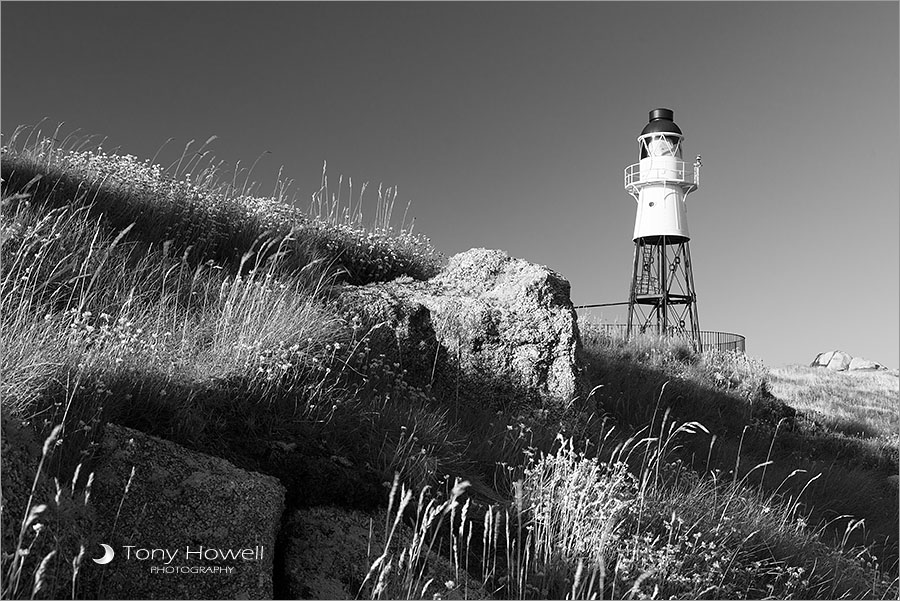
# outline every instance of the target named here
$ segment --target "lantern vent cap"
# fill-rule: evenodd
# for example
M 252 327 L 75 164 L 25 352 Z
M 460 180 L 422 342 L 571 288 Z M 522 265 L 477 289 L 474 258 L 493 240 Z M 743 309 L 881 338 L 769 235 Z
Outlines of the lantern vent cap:
M 683 135 L 681 130 L 674 122 L 674 111 L 666 108 L 657 108 L 649 112 L 649 123 L 642 129 L 641 136 L 656 133 L 670 133 L 679 135 Z

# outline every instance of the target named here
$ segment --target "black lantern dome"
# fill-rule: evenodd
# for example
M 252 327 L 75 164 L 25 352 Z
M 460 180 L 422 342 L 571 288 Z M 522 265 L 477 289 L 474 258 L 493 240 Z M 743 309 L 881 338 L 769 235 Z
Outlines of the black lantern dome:
M 663 108 L 657 108 L 649 112 L 649 123 L 643 129 L 640 135 L 642 136 L 653 133 L 670 133 L 682 135 L 682 131 L 674 122 L 674 113 L 671 109 Z

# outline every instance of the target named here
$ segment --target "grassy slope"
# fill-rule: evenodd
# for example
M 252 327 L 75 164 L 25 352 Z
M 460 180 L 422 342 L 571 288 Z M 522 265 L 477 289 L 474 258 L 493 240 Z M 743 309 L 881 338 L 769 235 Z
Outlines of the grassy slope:
M 834 547 L 793 496 L 757 490 L 747 470 L 766 457 L 775 429 L 775 464 L 766 467 L 765 482 L 780 481 L 800 465 L 794 451 L 813 439 L 814 429 L 763 393 L 764 370 L 750 359 L 729 355 L 697 356 L 687 349 L 640 341 L 625 346 L 585 336 L 592 382 L 604 385 L 556 423 L 544 423 L 539 417 L 450 411 L 425 390 L 408 384 L 367 340 L 365 323 L 330 303 L 327 289 L 338 280 L 363 283 L 401 276 L 426 277 L 439 268 L 439 257 L 421 237 L 389 230 L 383 218 L 376 228 L 362 228 L 358 213 L 342 213 L 325 192 L 313 213 L 302 214 L 276 202 L 239 194 L 208 168 L 188 178 L 124 156 L 55 150 L 42 141 L 4 150 L 0 333 L 4 418 L 20 417 L 45 430 L 62 421 L 63 451 L 51 469 L 64 477 L 87 454 L 106 421 L 118 421 L 285 479 L 293 504 L 338 504 L 367 507 L 385 502 L 381 483 L 396 471 L 408 486 L 450 492 L 455 475 L 469 479 L 469 512 L 439 512 L 422 523 L 454 520 L 455 545 L 445 550 L 461 564 L 463 556 L 500 596 L 527 597 L 603 594 L 693 597 L 815 597 L 893 595 L 851 540 Z M 863 452 L 822 425 L 820 461 L 882 469 L 897 456 Z M 388 591 L 422 590 L 409 563 Z M 727 475 L 739 444 L 746 464 Z M 509 517 L 511 528 L 482 529 Z M 712 453 L 706 428 L 719 435 Z M 581 579 L 574 577 L 579 561 L 587 568 Z M 335 468 L 334 456 L 353 467 Z M 427 496 L 416 510 L 428 514 Z M 490 403 L 470 398 L 472 408 Z
M 900 381 L 896 372 L 884 371 L 832 371 L 813 367 L 792 365 L 770 370 L 770 388 L 774 394 L 799 410 L 814 414 L 816 419 L 830 430 L 858 438 L 874 440 L 895 449 L 900 441 L 900 414 L 897 410 Z
M 805 489 L 803 500 L 816 523 L 832 522 L 826 531 L 829 539 L 841 540 L 850 516 L 865 519 L 865 526 L 858 528 L 850 540 L 875 542 L 878 554 L 889 564 L 896 565 L 898 513 L 884 508 L 897 506 L 897 485 L 889 479 L 898 472 L 898 450 L 895 436 L 890 434 L 891 420 L 897 420 L 896 396 L 884 390 L 881 394 L 855 388 L 846 398 L 861 408 L 859 401 L 864 396 L 871 405 L 881 403 L 893 417 L 881 415 L 884 437 L 851 436 L 802 406 L 793 407 L 780 372 L 771 373 L 760 363 L 744 357 L 715 356 L 693 357 L 678 345 L 653 340 L 625 345 L 616 341 L 592 340 L 589 329 L 586 337 L 592 369 L 606 386 L 598 393 L 605 407 L 623 423 L 637 428 L 646 424 L 659 402 L 683 420 L 694 419 L 704 423 L 717 437 L 713 445 L 710 436 L 697 436 L 684 446 L 683 457 L 697 465 L 735 474 L 758 486 L 764 479 L 763 489 L 794 495 Z M 771 458 L 772 465 L 746 473 Z M 830 373 L 820 373 L 827 386 Z M 658 392 L 667 381 L 665 395 Z M 805 474 L 793 474 L 797 469 L 806 470 Z M 810 391 L 804 385 L 794 391 Z

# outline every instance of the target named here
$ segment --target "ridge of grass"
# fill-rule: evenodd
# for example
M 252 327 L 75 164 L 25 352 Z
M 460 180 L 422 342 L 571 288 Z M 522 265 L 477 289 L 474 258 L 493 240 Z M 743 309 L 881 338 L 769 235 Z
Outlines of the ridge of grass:
M 184 154 L 173 171 L 129 155 L 106 153 L 102 148 L 83 150 L 73 142 L 56 146 L 50 137 L 30 143 L 30 135 L 21 140 L 25 130 L 17 130 L 2 148 L 2 179 L 6 195 L 26 194 L 51 207 L 86 206 L 116 231 L 131 227 L 136 237 L 147 242 L 169 243 L 173 253 L 183 255 L 194 264 L 210 260 L 236 269 L 248 252 L 281 253 L 280 269 L 298 271 L 312 263 L 323 263 L 342 280 L 357 284 L 385 281 L 404 275 L 423 280 L 436 274 L 445 261 L 425 237 L 414 233 L 403 221 L 396 230 L 392 222 L 397 188 L 379 189 L 373 223 L 365 224 L 362 211 L 364 184 L 355 203 L 352 197 L 352 180 L 346 207 L 341 197 L 343 177 L 339 181 L 337 194 L 329 191 L 327 174 L 323 173 L 321 186 L 312 196 L 307 213 L 285 202 L 284 187 L 279 181 L 279 197 L 259 197 L 248 194 L 246 184 L 238 190 L 234 177 L 228 179 L 221 165 L 211 162 L 201 170 L 199 163 L 209 152 L 197 152 L 187 160 Z

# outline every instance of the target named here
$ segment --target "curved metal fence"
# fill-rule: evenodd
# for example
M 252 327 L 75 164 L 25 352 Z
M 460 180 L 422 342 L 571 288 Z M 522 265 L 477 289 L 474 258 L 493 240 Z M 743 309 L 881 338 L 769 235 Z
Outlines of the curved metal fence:
M 670 159 L 663 161 L 658 161 L 656 165 L 651 162 L 643 164 L 639 163 L 630 165 L 624 169 L 624 187 L 627 189 L 642 183 L 664 181 L 682 182 L 699 187 L 700 169 L 698 164 L 691 164 L 679 159 Z
M 700 342 L 702 351 L 714 348 L 724 351 L 732 351 L 745 352 L 745 337 L 741 335 L 733 333 L 713 331 L 704 331 L 700 330 Z M 627 332 L 627 324 L 604 324 L 592 323 L 591 327 L 599 330 L 602 334 L 611 338 L 620 339 L 625 339 Z M 639 330 L 636 326 L 634 330 Z

